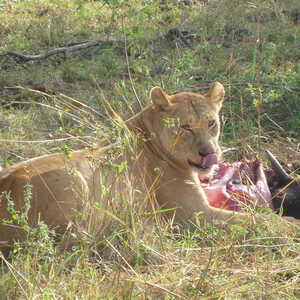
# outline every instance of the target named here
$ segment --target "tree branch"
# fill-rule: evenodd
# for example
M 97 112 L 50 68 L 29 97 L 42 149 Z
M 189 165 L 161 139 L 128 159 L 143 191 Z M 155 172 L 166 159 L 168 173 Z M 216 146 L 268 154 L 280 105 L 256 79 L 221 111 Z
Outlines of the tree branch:
M 5 53 L 1 55 L 0 56 L 10 56 L 22 62 L 35 61 L 42 60 L 47 58 L 51 56 L 63 53 L 65 56 L 68 53 L 77 51 L 102 44 L 111 45 L 115 42 L 111 41 L 108 41 L 98 40 L 96 41 L 92 41 L 74 45 L 67 47 L 61 47 L 50 50 L 42 54 L 36 55 L 25 55 L 21 53 L 10 51 Z

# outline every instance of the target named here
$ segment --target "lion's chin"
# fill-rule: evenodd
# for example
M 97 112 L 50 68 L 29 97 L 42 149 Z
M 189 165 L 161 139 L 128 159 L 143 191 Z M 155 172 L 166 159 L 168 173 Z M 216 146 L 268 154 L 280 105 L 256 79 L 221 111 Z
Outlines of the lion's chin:
M 199 179 L 207 197 L 209 204 L 214 207 L 227 209 L 234 211 L 239 211 L 245 208 L 256 208 L 265 205 L 273 209 L 273 205 L 271 199 L 271 195 L 264 172 L 263 171 L 262 164 L 257 160 L 252 161 L 244 160 L 243 161 L 231 163 L 223 162 L 219 162 L 212 171 L 205 175 L 200 172 L 198 174 Z
M 189 160 L 188 163 L 189 166 L 192 170 L 194 172 L 197 174 L 200 180 L 201 181 L 211 177 L 214 171 L 217 166 L 216 164 L 212 165 L 209 167 L 204 168 L 200 166 L 200 164 L 191 163 Z
M 198 171 L 199 172 L 206 173 L 210 172 L 210 171 L 213 166 L 214 165 L 212 165 L 208 167 L 203 167 L 200 163 L 196 163 L 190 160 L 188 160 L 188 165 L 193 169 Z

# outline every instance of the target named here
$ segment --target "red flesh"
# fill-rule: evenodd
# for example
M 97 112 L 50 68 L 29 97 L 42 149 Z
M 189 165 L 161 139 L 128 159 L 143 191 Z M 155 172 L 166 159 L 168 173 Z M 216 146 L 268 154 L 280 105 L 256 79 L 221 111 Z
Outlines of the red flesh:
M 214 170 L 213 174 L 210 177 L 200 178 L 202 185 L 210 205 L 217 208 L 223 208 L 234 211 L 239 211 L 246 207 L 257 208 L 266 205 L 273 209 L 273 205 L 271 199 L 271 195 L 263 169 L 261 164 L 258 160 L 252 161 L 243 160 L 243 161 L 231 163 L 225 162 L 219 162 Z M 243 180 L 246 184 L 242 183 L 242 177 L 248 180 Z

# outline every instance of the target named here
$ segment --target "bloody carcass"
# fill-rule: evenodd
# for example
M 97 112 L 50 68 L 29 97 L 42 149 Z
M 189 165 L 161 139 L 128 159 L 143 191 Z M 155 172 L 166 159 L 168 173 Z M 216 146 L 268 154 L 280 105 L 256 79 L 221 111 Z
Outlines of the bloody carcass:
M 200 178 L 204 190 L 207 196 L 208 201 L 211 206 L 236 211 L 251 209 L 257 209 L 264 206 L 269 208 L 282 215 L 287 216 L 291 216 L 300 219 L 300 179 L 296 179 L 286 173 L 275 157 L 268 151 L 266 152 L 271 163 L 272 169 L 265 172 L 261 161 L 257 160 L 244 160 L 237 162 L 230 163 L 226 162 L 218 162 L 210 175 Z

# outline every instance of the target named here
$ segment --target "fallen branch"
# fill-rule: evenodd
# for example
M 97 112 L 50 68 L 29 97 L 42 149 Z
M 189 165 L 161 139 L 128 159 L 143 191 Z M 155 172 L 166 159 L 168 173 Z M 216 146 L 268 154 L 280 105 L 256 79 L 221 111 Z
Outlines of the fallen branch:
M 42 60 L 54 55 L 60 54 L 64 54 L 65 56 L 69 53 L 96 46 L 100 44 L 111 45 L 115 42 L 111 41 L 108 41 L 99 40 L 95 41 L 92 41 L 74 45 L 67 47 L 61 47 L 53 49 L 48 51 L 43 54 L 35 55 L 25 55 L 21 53 L 10 51 L 3 54 L 0 56 L 9 56 L 13 57 L 21 62 L 35 61 Z
M 111 46 L 115 44 L 119 44 L 121 48 L 124 46 L 124 42 L 120 41 L 113 41 L 95 40 L 97 41 L 92 41 L 75 44 L 73 43 L 72 45 L 63 47 L 55 48 L 46 52 L 42 54 L 34 55 L 27 55 L 17 52 L 11 51 L 5 52 L 7 53 L 0 54 L 0 56 L 9 56 L 14 58 L 18 63 L 22 63 L 32 61 L 38 61 L 46 59 L 51 56 L 62 54 L 66 56 L 70 53 L 84 49 L 100 45 L 102 44 L 106 46 Z M 160 37 L 165 38 L 179 39 L 187 46 L 192 49 L 193 49 L 189 40 L 188 39 L 191 35 L 187 32 L 181 31 L 177 28 L 173 28 Z

